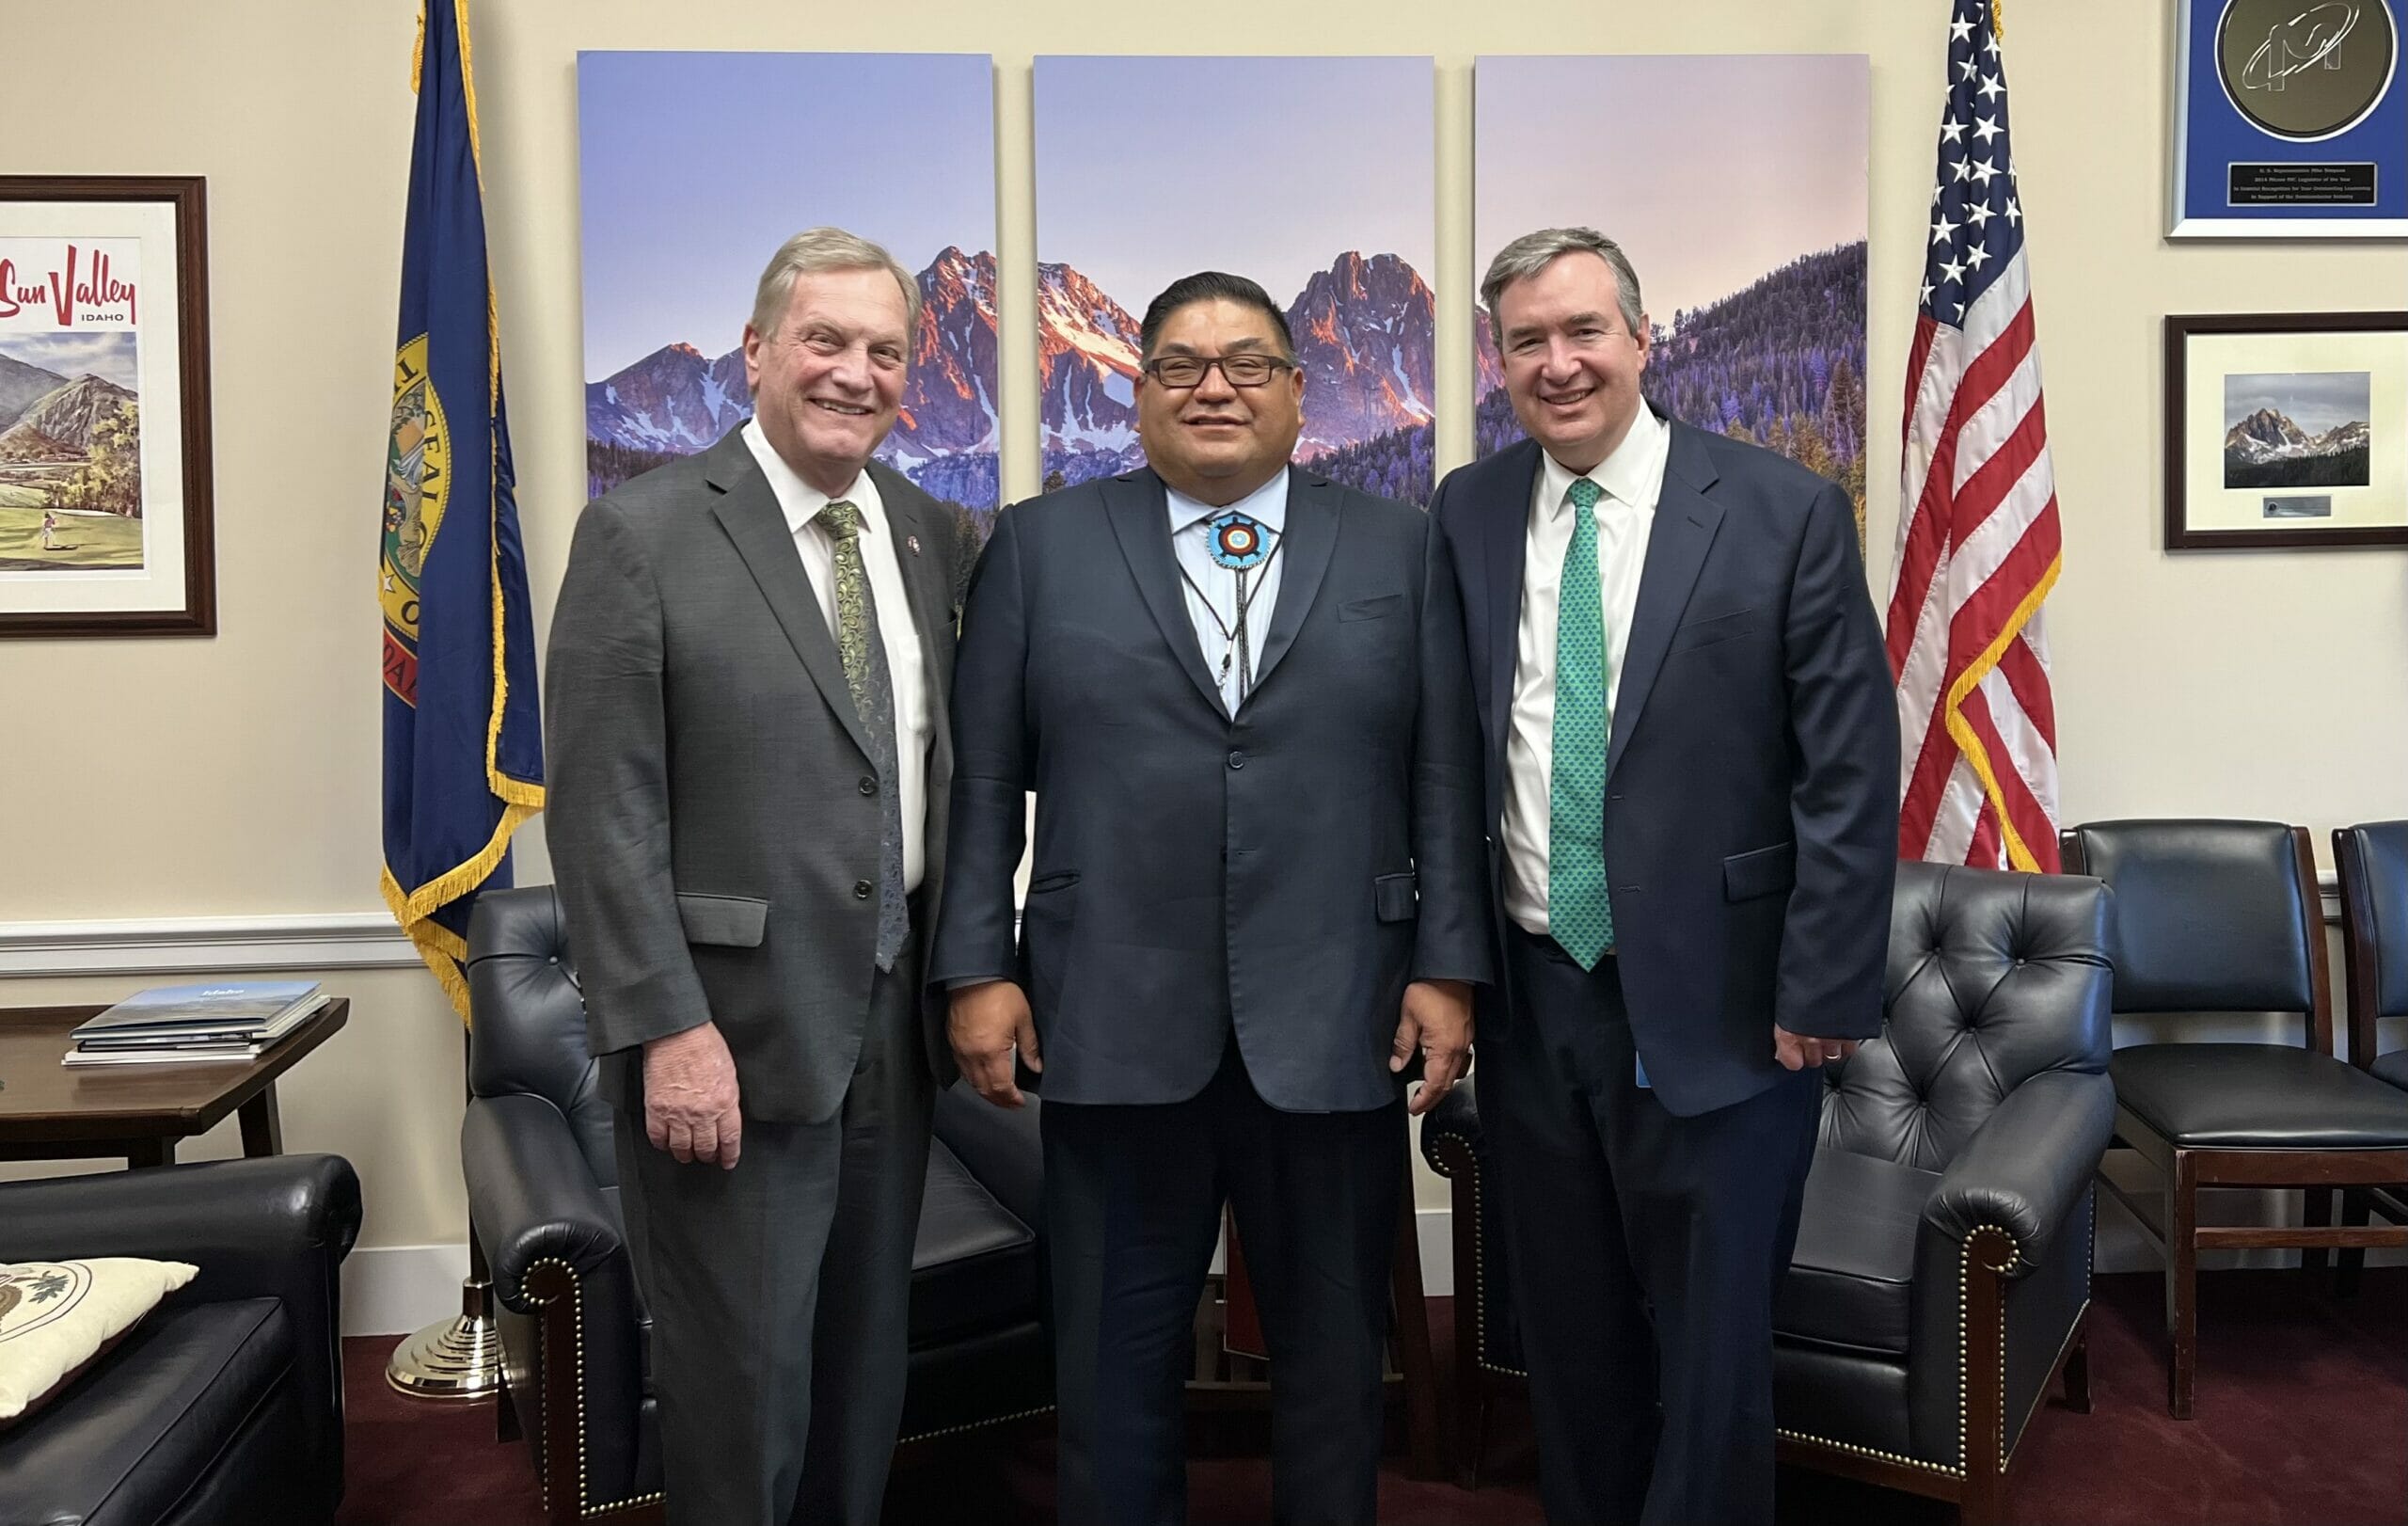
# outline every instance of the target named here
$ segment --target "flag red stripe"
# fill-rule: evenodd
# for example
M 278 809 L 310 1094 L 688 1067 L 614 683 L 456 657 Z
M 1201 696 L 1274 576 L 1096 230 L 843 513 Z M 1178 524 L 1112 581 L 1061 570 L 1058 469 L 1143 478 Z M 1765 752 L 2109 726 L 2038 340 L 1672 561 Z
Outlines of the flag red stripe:
M 1961 546 L 1988 519 L 2047 450 L 2044 410 L 2038 399 L 1995 452 L 1973 471 L 1957 493 L 1954 514 L 1955 543 Z
M 2007 819 L 2025 846 L 2045 866 L 2053 867 L 2053 826 L 2018 771 L 1985 697 L 1978 690 L 1969 696 L 1961 713 L 1989 759 L 1991 776 L 2006 807 Z
M 2036 653 L 2026 641 L 2019 639 L 2009 644 L 1998 668 L 2015 697 L 2018 706 L 2039 737 L 2053 751 L 2056 744 L 2052 696 L 2048 679 Z
M 1992 576 L 1960 606 L 1952 618 L 1949 636 L 1949 673 L 1952 685 L 2007 628 L 2018 608 L 2038 584 L 2060 550 L 2056 516 L 2044 512 L 2028 529 Z
M 1956 751 L 1945 726 L 1945 696 L 1974 660 L 1986 651 L 2059 552 L 2059 530 L 2053 497 L 1993 576 L 1956 612 L 1947 634 L 1949 657 L 1942 673 L 1923 743 L 1902 796 L 1901 842 L 1926 840 L 1934 827 Z M 2008 656 L 2022 644 L 2011 642 Z M 2053 739 L 2052 711 L 2049 734 Z
M 1952 503 L 1957 446 L 1964 423 L 2004 386 L 2031 350 L 2033 340 L 2032 308 L 2027 299 L 1996 342 L 1973 359 L 1951 400 L 1902 548 L 1899 572 L 1889 613 L 1888 644 L 1893 675 L 1903 674 L 1918 614 L 1924 606 L 1942 548 L 1960 544 L 1971 528 Z M 1914 407 L 1909 394 L 1909 425 L 1910 429 Z

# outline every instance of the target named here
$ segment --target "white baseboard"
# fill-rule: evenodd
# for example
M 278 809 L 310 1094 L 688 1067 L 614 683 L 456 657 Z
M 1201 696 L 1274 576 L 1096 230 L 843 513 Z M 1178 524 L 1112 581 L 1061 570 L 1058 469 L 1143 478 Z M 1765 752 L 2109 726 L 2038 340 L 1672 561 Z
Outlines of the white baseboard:
M 465 1244 L 365 1248 L 355 1251 L 343 1262 L 341 1335 L 402 1337 L 461 1311 L 461 1285 L 467 1270 L 467 1249 Z

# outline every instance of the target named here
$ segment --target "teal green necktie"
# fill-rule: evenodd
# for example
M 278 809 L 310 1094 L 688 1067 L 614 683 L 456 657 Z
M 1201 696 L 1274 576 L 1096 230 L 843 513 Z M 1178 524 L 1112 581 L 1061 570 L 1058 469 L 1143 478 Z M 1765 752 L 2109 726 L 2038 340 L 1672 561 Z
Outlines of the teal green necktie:
M 1592 969 L 1613 944 L 1613 923 L 1603 855 L 1603 807 L 1609 721 L 1607 698 L 1608 666 L 1598 562 L 1598 537 L 1593 511 L 1602 491 L 1597 484 L 1583 477 L 1572 483 L 1568 495 L 1575 511 L 1575 528 L 1563 563 L 1559 607 L 1550 792 L 1548 915 L 1551 936 L 1583 969 Z

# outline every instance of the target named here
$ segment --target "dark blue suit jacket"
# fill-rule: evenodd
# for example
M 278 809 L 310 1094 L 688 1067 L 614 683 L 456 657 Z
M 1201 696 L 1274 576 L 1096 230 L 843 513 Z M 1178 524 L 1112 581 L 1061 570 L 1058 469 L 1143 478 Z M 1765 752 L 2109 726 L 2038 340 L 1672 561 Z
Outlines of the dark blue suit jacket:
M 1254 1087 L 1273 1105 L 1293 1111 L 1368 1111 L 1398 1096 L 1387 1060 L 1407 979 L 1492 978 L 1476 724 L 1465 666 L 1455 580 L 1427 516 L 1293 469 L 1290 483 L 1281 588 L 1248 699 L 1235 719 L 1226 713 L 1185 610 L 1162 481 L 1149 469 L 1068 488 L 1006 510 L 976 571 L 964 611 L 955 689 L 956 763 L 943 911 L 928 968 L 932 983 L 1008 977 L 1024 982 L 1039 1031 L 1046 1099 L 1080 1104 L 1164 1104 L 1193 1097 L 1217 1071 L 1232 1026 Z M 1011 882 L 1024 844 L 1024 791 L 1038 794 L 1032 882 L 1016 948 Z
M 1884 644 L 1866 585 L 1850 503 L 1841 488 L 1766 451 L 1674 422 L 1612 721 L 1603 831 L 1620 978 L 1640 1054 L 1661 1102 L 1687 1117 L 1745 1100 L 1774 1081 L 1773 1025 L 1805 1035 L 1866 1039 L 1881 1031 L 1884 962 L 1897 849 L 1899 733 Z M 1529 508 L 1542 452 L 1528 440 L 1449 474 L 1431 508 L 1458 572 L 1484 745 L 1486 830 L 1498 844 Z M 1510 1039 L 1507 1003 L 1490 998 L 1478 1017 L 1482 1042 Z

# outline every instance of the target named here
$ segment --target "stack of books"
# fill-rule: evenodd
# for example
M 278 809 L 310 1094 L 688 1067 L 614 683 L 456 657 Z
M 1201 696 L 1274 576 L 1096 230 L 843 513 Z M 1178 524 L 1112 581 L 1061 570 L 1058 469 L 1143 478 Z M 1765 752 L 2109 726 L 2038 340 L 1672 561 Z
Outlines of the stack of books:
M 249 1061 L 325 1005 L 328 997 L 315 981 L 256 981 L 164 987 L 146 990 L 79 1025 L 71 1034 L 75 1043 L 61 1062 L 70 1067 L 200 1061 Z

